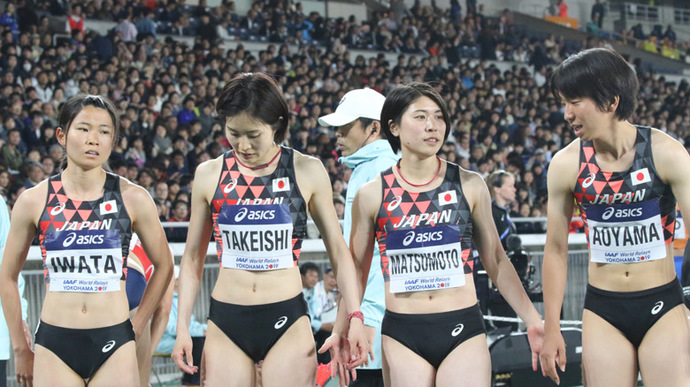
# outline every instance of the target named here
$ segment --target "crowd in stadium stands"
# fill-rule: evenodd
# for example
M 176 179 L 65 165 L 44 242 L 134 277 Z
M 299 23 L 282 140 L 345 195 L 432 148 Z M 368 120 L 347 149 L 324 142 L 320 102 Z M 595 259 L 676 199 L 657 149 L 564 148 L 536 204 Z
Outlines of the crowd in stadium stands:
M 575 45 L 553 36 L 542 39 L 519 37 L 506 12 L 494 18 L 482 15 L 481 5 L 467 13 L 457 7 L 446 9 L 415 3 L 408 11 L 375 12 L 370 20 L 326 19 L 317 13 L 303 14 L 300 4 L 282 0 L 256 1 L 246 15 L 237 15 L 233 2 L 225 0 L 217 7 L 179 5 L 175 2 L 110 0 L 81 2 L 19 0 L 17 4 L 9 3 L 0 19 L 0 192 L 11 204 L 22 191 L 58 171 L 64 153 L 54 134 L 60 104 L 76 93 L 108 95 L 122 111 L 122 135 L 115 146 L 110 163 L 111 169 L 148 189 L 158 205 L 161 221 L 183 221 L 187 220 L 190 187 L 197 164 L 218 156 L 230 148 L 221 125 L 214 117 L 214 106 L 221 87 L 238 72 L 265 72 L 273 75 L 282 87 L 291 109 L 289 141 L 296 150 L 321 158 L 332 179 L 336 203 L 342 201 L 350 172 L 337 162 L 333 129 L 318 126 L 317 118 L 334 110 L 343 94 L 354 88 L 372 87 L 385 95 L 398 85 L 413 81 L 428 81 L 438 86 L 451 111 L 451 135 L 440 156 L 486 176 L 498 167 L 517 173 L 518 200 L 512 206 L 513 216 L 545 216 L 546 174 L 552 155 L 575 138 L 563 118 L 560 102 L 552 96 L 547 83 L 552 66 L 580 49 L 607 44 L 594 37 Z M 637 63 L 631 63 L 639 73 L 641 102 L 632 121 L 662 129 L 682 141 L 690 135 L 690 103 L 688 82 L 672 83 L 647 71 Z M 236 49 L 222 50 L 216 43 L 218 38 L 266 41 L 267 49 L 251 52 L 239 44 Z M 64 15 L 71 38 L 54 41 L 49 16 Z M 84 29 L 84 19 L 110 20 L 118 24 L 105 36 Z M 396 61 L 390 64 L 382 53 L 369 59 L 351 54 L 351 49 L 368 49 L 399 53 Z M 511 61 L 510 70 L 502 71 L 486 60 Z M 191 46 L 169 35 L 195 35 Z M 169 229 L 171 241 L 184 241 L 184 234 Z

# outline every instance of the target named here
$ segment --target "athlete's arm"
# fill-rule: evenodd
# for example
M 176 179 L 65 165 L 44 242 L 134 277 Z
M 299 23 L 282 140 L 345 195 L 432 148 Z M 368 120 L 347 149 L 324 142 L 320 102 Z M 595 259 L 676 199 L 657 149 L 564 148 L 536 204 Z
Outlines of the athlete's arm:
M 193 373 L 198 370 L 198 366 L 192 364 L 192 341 L 189 332 L 189 323 L 191 318 L 193 306 L 202 280 L 203 267 L 207 252 L 209 242 L 213 230 L 209 203 L 219 175 L 222 159 L 222 155 L 219 158 L 205 162 L 198 166 L 195 175 L 191 198 L 191 209 L 190 220 L 185 248 L 180 265 L 178 301 L 177 337 L 172 355 L 173 359 L 181 370 L 188 373 Z M 187 363 L 183 362 L 186 355 Z
M 541 318 L 528 297 L 517 274 L 513 265 L 508 258 L 501 244 L 492 215 L 490 194 L 484 181 L 477 173 L 461 171 L 461 179 L 464 191 L 471 209 L 473 228 L 473 240 L 478 251 L 483 265 L 490 278 L 497 286 L 501 294 L 516 313 L 527 325 L 532 353 L 532 365 L 536 372 L 537 358 L 540 351 L 543 337 L 543 324 Z
M 126 206 L 132 220 L 132 226 L 142 243 L 143 248 L 155 269 L 146 287 L 136 314 L 132 320 L 132 324 L 137 335 L 141 334 L 146 327 L 153 313 L 160 301 L 171 280 L 173 271 L 172 259 L 163 228 L 159 220 L 154 202 L 148 192 L 139 186 L 127 182 L 122 194 Z
M 655 167 L 661 180 L 669 184 L 677 201 L 684 219 L 690 219 L 690 180 L 686 172 L 690 170 L 690 156 L 685 148 L 680 143 L 661 131 L 654 129 L 652 131 L 652 149 Z
M 545 336 L 540 361 L 543 375 L 548 376 L 558 384 L 559 378 L 555 365 L 556 361 L 563 372 L 566 364 L 565 344 L 560 329 L 560 316 L 564 295 L 567 276 L 568 238 L 569 226 L 572 216 L 574 204 L 574 198 L 572 188 L 577 178 L 580 140 L 576 140 L 563 150 L 555 155 L 550 164 L 547 178 L 548 198 L 547 221 L 547 234 L 544 252 L 542 281 L 543 281 L 545 313 Z
M 344 240 L 333 204 L 333 195 L 326 170 L 318 159 L 295 153 L 295 170 L 301 175 L 310 177 L 299 182 L 305 181 L 308 188 L 302 191 L 313 219 L 320 232 L 335 272 L 339 289 L 348 314 L 360 310 L 360 300 L 354 264 L 348 247 Z M 355 366 L 365 361 L 367 352 L 371 352 L 363 326 L 363 321 L 354 317 L 350 320 L 348 337 L 351 343 L 351 355 L 359 357 Z
M 10 224 L 9 236 L 6 242 L 3 259 L 0 271 L 0 297 L 11 340 L 15 358 L 15 372 L 18 382 L 21 377 L 24 385 L 32 384 L 34 354 L 25 336 L 20 297 L 18 289 L 18 277 L 26 259 L 32 241 L 36 232 L 36 225 L 43 207 L 35 204 L 45 202 L 47 195 L 47 184 L 44 182 L 26 191 L 20 195 L 14 207 Z
M 170 313 L 174 290 L 174 279 L 172 279 L 152 316 L 150 329 L 151 339 L 151 355 L 153 355 L 166 329 Z M 172 250 L 171 252 L 171 259 L 172 257 Z

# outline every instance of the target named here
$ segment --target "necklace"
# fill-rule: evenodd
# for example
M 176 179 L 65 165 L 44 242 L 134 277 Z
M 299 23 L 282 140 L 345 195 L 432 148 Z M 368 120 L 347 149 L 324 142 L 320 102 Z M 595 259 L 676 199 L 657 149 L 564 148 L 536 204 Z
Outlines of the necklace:
M 249 169 L 250 170 L 258 170 L 266 168 L 272 164 L 280 155 L 282 151 L 283 150 L 279 148 L 277 153 L 276 154 L 268 163 L 262 164 L 255 166 L 248 166 L 241 162 L 239 158 L 240 157 L 235 157 L 236 162 L 245 168 Z
M 404 182 L 411 186 L 416 187 L 423 187 L 428 185 L 431 183 L 439 176 L 441 169 L 442 164 L 440 159 L 437 155 L 436 157 L 437 159 L 439 164 L 436 173 L 432 178 L 432 179 L 425 183 L 421 184 L 415 184 L 408 181 L 402 174 L 400 168 L 400 160 L 397 162 L 396 167 L 397 170 L 399 175 Z

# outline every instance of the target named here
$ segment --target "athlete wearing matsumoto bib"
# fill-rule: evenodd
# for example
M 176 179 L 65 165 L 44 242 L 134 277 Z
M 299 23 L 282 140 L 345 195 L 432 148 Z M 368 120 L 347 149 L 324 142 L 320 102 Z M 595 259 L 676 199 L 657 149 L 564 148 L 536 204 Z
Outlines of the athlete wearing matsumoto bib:
M 568 245 L 568 230 L 575 203 L 580 207 L 586 229 L 590 259 L 582 325 L 582 353 L 583 381 L 588 387 L 635 386 L 640 372 L 645 387 L 690 386 L 690 337 L 681 288 L 676 275 L 673 257 L 673 243 L 676 215 L 676 198 L 682 213 L 690 212 L 690 180 L 687 175 L 690 165 L 690 156 L 680 143 L 658 130 L 628 122 L 634 116 L 639 85 L 635 72 L 620 55 L 610 49 L 588 49 L 568 58 L 555 69 L 551 81 L 551 92 L 563 105 L 565 118 L 578 138 L 554 156 L 548 170 L 548 225 L 543 267 L 546 336 L 540 359 L 543 373 L 558 383 L 557 365 L 562 371 L 566 366 L 565 349 L 559 321 L 567 277 Z
M 446 104 L 436 90 L 427 84 L 413 83 L 395 88 L 386 98 L 381 114 L 381 126 L 393 151 L 401 150 L 402 157 L 398 163 L 361 187 L 354 200 L 352 230 L 350 246 L 358 267 L 366 278 L 375 242 L 381 251 L 381 266 L 385 284 L 386 309 L 382 324 L 383 375 L 386 386 L 486 386 L 490 384 L 491 366 L 482 316 L 478 306 L 472 274 L 473 265 L 471 250 L 473 242 L 488 273 L 508 302 L 527 324 L 534 368 L 543 330 L 540 317 L 532 305 L 503 249 L 492 218 L 490 197 L 486 185 L 479 175 L 438 158 L 436 154 L 449 134 L 448 115 Z

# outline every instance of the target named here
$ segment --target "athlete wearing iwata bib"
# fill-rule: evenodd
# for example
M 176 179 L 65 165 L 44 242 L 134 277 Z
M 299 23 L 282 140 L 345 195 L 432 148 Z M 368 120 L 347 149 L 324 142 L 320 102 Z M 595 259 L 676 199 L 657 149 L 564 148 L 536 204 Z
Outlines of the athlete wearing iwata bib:
M 650 137 L 651 127 L 638 127 L 635 148 L 635 157 L 630 171 L 616 172 L 606 172 L 599 169 L 594 156 L 594 149 L 591 141 L 582 141 L 580 153 L 580 171 L 575 188 L 574 194 L 580 206 L 591 251 L 591 261 L 599 263 L 633 263 L 666 258 L 666 245 L 672 243 L 676 216 L 675 210 L 676 202 L 670 187 L 659 179 L 652 158 Z
M 40 220 L 39 237 L 44 264 L 44 276 L 51 292 L 82 292 L 91 293 L 120 291 L 120 281 L 126 279 L 126 259 L 128 255 L 131 235 L 131 222 L 122 200 L 118 176 L 108 173 L 106 179 L 104 196 L 100 200 L 79 202 L 68 199 L 62 186 L 61 175 L 52 176 L 49 183 L 47 203 Z

